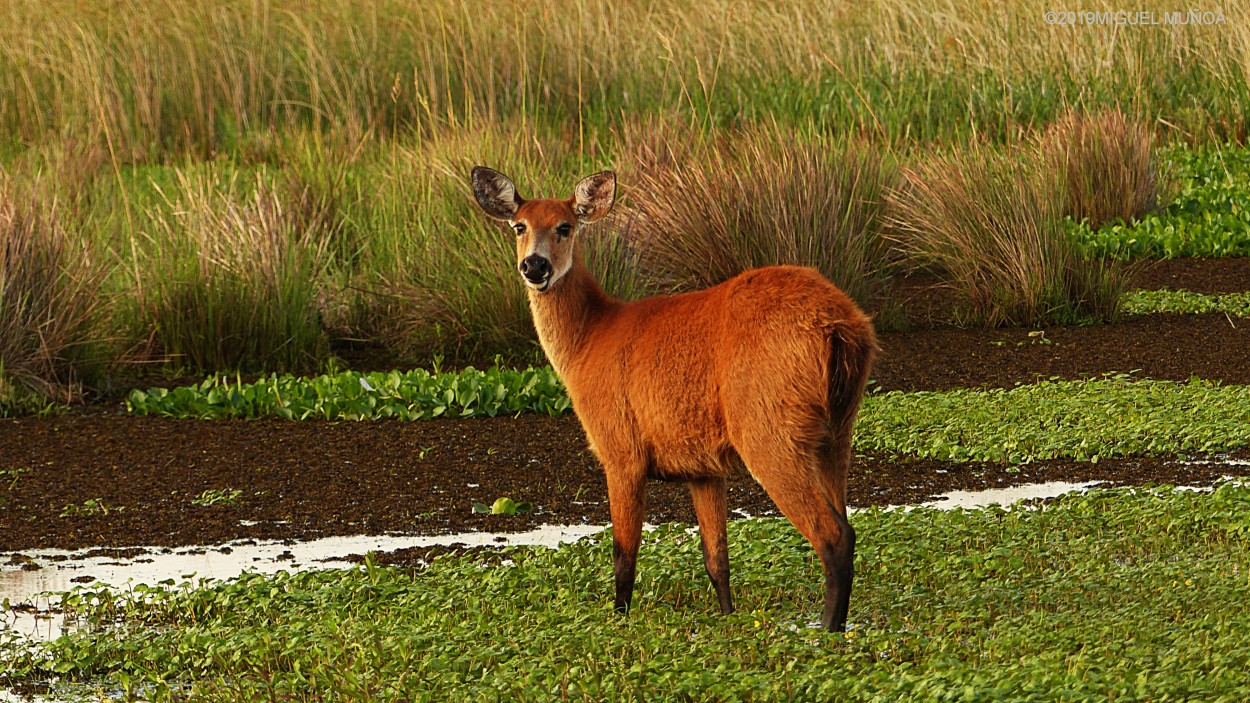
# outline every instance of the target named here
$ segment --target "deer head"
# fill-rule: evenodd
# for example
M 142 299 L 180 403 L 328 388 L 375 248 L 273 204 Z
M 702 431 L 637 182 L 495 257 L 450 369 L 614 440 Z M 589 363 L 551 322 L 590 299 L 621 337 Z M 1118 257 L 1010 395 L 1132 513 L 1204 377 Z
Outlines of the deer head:
M 527 200 L 521 197 L 512 181 L 502 173 L 479 165 L 473 169 L 471 176 L 474 194 L 478 203 L 489 216 L 507 222 L 517 236 L 517 265 L 526 285 L 533 291 L 546 292 L 573 267 L 575 238 L 583 227 L 606 216 L 614 205 L 616 180 L 614 172 L 606 171 L 587 176 L 576 185 L 573 196 L 567 199 L 550 198 Z

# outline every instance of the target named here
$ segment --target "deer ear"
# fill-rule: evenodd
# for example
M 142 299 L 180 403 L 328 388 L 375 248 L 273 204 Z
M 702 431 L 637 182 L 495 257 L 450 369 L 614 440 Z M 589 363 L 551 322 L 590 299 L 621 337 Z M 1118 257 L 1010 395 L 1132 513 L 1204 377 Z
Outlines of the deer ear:
M 481 208 L 491 217 L 501 220 L 511 220 L 525 201 L 518 194 L 512 181 L 502 173 L 482 166 L 478 166 L 472 169 L 471 178 L 474 195 Z
M 608 214 L 614 205 L 616 184 L 616 178 L 613 171 L 604 171 L 585 178 L 576 185 L 573 201 L 573 209 L 580 222 L 585 224 L 599 220 Z

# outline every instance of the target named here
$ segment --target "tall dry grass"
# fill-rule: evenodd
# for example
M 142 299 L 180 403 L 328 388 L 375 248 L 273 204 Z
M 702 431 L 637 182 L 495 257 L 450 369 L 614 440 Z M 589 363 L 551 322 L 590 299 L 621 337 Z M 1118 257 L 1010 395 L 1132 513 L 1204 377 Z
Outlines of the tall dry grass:
M 1164 205 L 1168 196 L 1167 179 L 1155 155 L 1152 131 L 1144 123 L 1133 120 L 1117 109 L 1090 114 L 1070 113 L 1047 128 L 1040 139 L 1039 148 L 1048 169 L 1066 175 L 1067 196 L 1066 213 L 1077 221 L 1086 221 L 1093 230 L 1116 220 L 1126 222 L 1136 220 Z
M 623 115 L 677 112 L 694 124 L 729 124 L 741 119 L 813 120 L 825 130 L 869 134 L 890 143 L 951 138 L 1010 138 L 1075 109 L 1121 104 L 1156 118 L 1161 129 L 1187 138 L 1244 138 L 1250 64 L 1250 18 L 1234 0 L 1217 0 L 1201 9 L 1223 13 L 1224 25 L 1174 27 L 1062 27 L 1045 23 L 1049 0 L 1013 0 L 1005 5 L 953 4 L 939 0 L 868 0 L 853 6 L 833 0 L 798 0 L 789 3 L 665 0 L 643 3 L 592 3 L 585 0 L 537 0 L 520 4 L 461 1 L 334 0 L 317 4 L 293 0 L 158 0 L 122 3 L 84 0 L 0 0 L 0 129 L 29 143 L 51 135 L 71 135 L 105 145 L 116 159 L 151 158 L 174 148 L 204 155 L 234 148 L 248 136 L 301 125 L 337 134 L 350 143 L 371 135 L 415 132 L 432 137 L 440 128 L 475 130 L 510 118 L 564 130 L 580 145 Z M 1125 10 L 1112 0 L 1082 2 L 1082 10 Z M 1178 9 L 1161 0 L 1134 9 L 1162 12 Z
M 961 322 L 986 325 L 1070 323 L 1092 318 L 1114 320 L 1126 281 L 1120 265 L 1084 259 L 1062 224 L 1067 192 L 1063 173 L 1047 169 L 1031 153 L 1023 156 L 984 152 L 967 152 L 925 162 L 904 170 L 902 184 L 891 192 L 890 236 L 913 265 L 931 268 L 966 300 L 967 308 Z
M 84 383 L 93 379 L 102 361 L 97 355 L 99 318 L 105 305 L 100 286 L 105 272 L 90 249 L 74 239 L 57 220 L 56 208 L 14 194 L 7 184 L 0 183 L 0 409 L 33 401 L 72 402 L 83 397 Z
M 696 137 L 678 130 L 640 140 L 653 143 L 643 151 L 629 198 L 638 210 L 632 233 L 639 246 L 645 274 L 652 286 L 668 292 L 702 289 L 749 269 L 767 265 L 786 264 L 814 267 L 864 306 L 874 310 L 888 309 L 888 280 L 891 272 L 890 245 L 882 236 L 888 188 L 895 184 L 896 172 L 879 151 L 867 146 L 841 145 L 817 136 L 803 137 L 773 129 L 754 129 L 726 132 L 707 144 L 691 146 Z
M 147 341 L 146 357 L 167 362 L 187 371 L 212 372 L 233 370 L 292 371 L 316 369 L 328 358 L 327 337 L 321 318 L 322 287 L 329 264 L 328 243 L 335 226 L 316 202 L 279 189 L 259 177 L 249 189 L 233 183 L 222 186 L 207 177 L 178 172 L 178 191 L 170 194 L 171 214 L 152 216 L 144 239 L 133 243 L 128 265 L 138 339 Z M 251 191 L 241 199 L 234 194 L 240 190 Z
M 929 164 L 926 149 L 890 153 L 869 140 L 830 138 L 812 124 L 707 129 L 678 117 L 662 121 L 631 117 L 611 132 L 590 134 L 580 144 L 572 127 L 562 134 L 518 118 L 480 129 L 440 129 L 437 135 L 351 144 L 305 129 L 284 132 L 240 158 L 185 159 L 171 165 L 125 166 L 103 151 L 76 143 L 24 155 L 12 174 L 57 207 L 59 231 L 72 247 L 110 264 L 109 278 L 99 282 L 114 305 L 108 334 L 122 333 L 137 346 L 119 357 L 161 362 L 184 371 L 311 369 L 329 360 L 336 340 L 372 340 L 414 365 L 439 355 L 452 361 L 480 361 L 500 352 L 512 360 L 539 359 L 524 289 L 515 270 L 514 237 L 479 214 L 466 181 L 472 165 L 488 164 L 512 175 L 526 196 L 565 195 L 582 175 L 611 166 L 621 174 L 617 215 L 579 240 L 583 255 L 609 291 L 621 297 L 705 287 L 758 264 L 795 263 L 816 266 L 867 308 L 888 313 L 878 321 L 889 327 L 891 265 L 929 265 L 965 289 L 969 307 L 963 321 L 1002 324 L 1113 316 L 1117 273 L 1073 255 L 1057 223 L 1068 207 L 1066 160 L 1035 159 L 1033 150 L 1010 164 L 969 152 Z M 1126 182 L 1115 172 L 1087 168 L 1093 192 Z M 906 261 L 891 253 L 880 233 L 892 225 Z M 901 183 L 894 159 L 916 162 Z M 897 210 L 886 220 L 891 196 Z M 1103 165 L 1125 164 L 1104 156 Z M 1108 133 L 1141 134 L 1137 128 Z

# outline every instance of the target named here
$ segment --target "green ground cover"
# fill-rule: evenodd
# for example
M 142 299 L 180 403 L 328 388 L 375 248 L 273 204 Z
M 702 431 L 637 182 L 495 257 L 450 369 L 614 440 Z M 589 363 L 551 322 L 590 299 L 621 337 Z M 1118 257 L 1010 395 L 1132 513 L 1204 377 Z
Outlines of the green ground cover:
M 0 645 L 0 662 L 14 682 L 57 677 L 153 700 L 615 700 L 1080 701 L 1243 700 L 1250 695 L 1250 615 L 1243 603 L 1250 579 L 1250 488 L 1229 482 L 1210 493 L 1156 489 L 1095 490 L 1035 509 L 864 511 L 851 517 L 860 535 L 848 634 L 828 634 L 809 628 L 819 606 L 820 563 L 798 533 L 780 518 L 733 521 L 729 531 L 738 613 L 716 616 L 696 537 L 677 524 L 646 534 L 634 611 L 624 620 L 611 611 L 610 538 L 605 534 L 558 550 L 519 548 L 501 565 L 484 568 L 470 557 L 442 558 L 420 573 L 383 568 L 243 577 L 231 582 L 138 589 L 126 598 L 82 590 L 68 602 L 99 629 L 62 638 L 34 652 L 13 642 Z
M 1250 256 L 1250 151 L 1238 148 L 1218 148 L 1209 146 L 1198 150 L 1168 149 L 1163 157 L 1177 186 L 1176 198 L 1161 210 L 1132 223 L 1112 223 L 1093 232 L 1086 223 L 1070 223 L 1070 230 L 1090 256 L 1128 258 L 1158 258 Z
M 132 413 L 208 419 L 274 417 L 287 419 L 358 420 L 392 418 L 410 420 L 450 417 L 491 416 L 528 411 L 559 415 L 571 410 L 569 399 L 553 369 L 548 366 L 515 370 L 496 367 L 483 371 L 471 368 L 456 373 L 423 370 L 363 373 L 344 372 L 308 378 L 287 374 L 249 383 L 218 376 L 210 377 L 198 385 L 166 389 L 131 390 L 126 407 Z
M 0 269 L 0 342 L 14 340 L 0 360 L 0 414 L 47 409 L 52 399 L 79 400 L 100 377 L 133 361 L 165 363 L 171 371 L 311 371 L 329 366 L 331 341 L 367 338 L 415 359 L 536 352 L 508 241 L 479 218 L 463 179 L 476 161 L 504 167 L 534 192 L 553 192 L 606 163 L 636 167 L 658 136 L 679 141 L 686 132 L 645 124 L 656 115 L 712 143 L 743 123 L 778 124 L 794 138 L 853 134 L 906 166 L 978 143 L 1015 152 L 1065 115 L 1122 106 L 1164 140 L 1178 197 L 1140 222 L 1066 226 L 1088 257 L 1250 256 L 1250 151 L 1215 146 L 1245 139 L 1247 13 L 1230 1 L 1214 3 L 1224 23 L 1106 33 L 1045 23 L 1046 2 L 1015 0 L 1003 11 L 952 18 L 948 2 L 874 0 L 849 15 L 834 3 L 748 4 L 675 0 L 590 7 L 580 0 L 544 0 L 519 6 L 440 0 L 430 3 L 176 2 L 124 3 L 0 0 L 0 187 L 17 212 L 44 215 L 29 240 L 51 252 L 40 270 L 19 256 Z M 70 598 L 91 618 L 120 626 L 55 642 L 47 659 L 0 640 L 0 676 L 42 679 L 55 673 L 97 683 L 128 698 L 462 700 L 564 699 L 871 700 L 1246 700 L 1248 489 L 1227 485 L 1212 494 L 1099 492 L 1038 511 L 863 513 L 852 633 L 842 638 L 805 629 L 815 612 L 819 566 L 786 522 L 740 521 L 731 526 L 740 613 L 716 618 L 694 539 L 674 525 L 648 537 L 637 613 L 624 623 L 609 612 L 610 547 L 606 537 L 557 552 L 520 550 L 508 566 L 484 570 L 467 559 L 446 559 L 418 576 L 387 569 L 245 578 L 229 584 L 144 591 L 145 605 L 83 594 Z M 869 395 L 860 427 L 859 450 L 941 458 L 1016 461 L 1227 449 L 1248 444 L 1246 387 L 1110 379 L 1083 383 L 1049 382 L 1009 390 Z M 568 400 L 549 368 L 512 372 L 291 376 L 130 394 L 131 411 L 196 417 L 415 418 L 569 411 Z M 623 229 L 599 233 L 591 264 L 610 291 L 628 297 L 647 292 Z M 1126 310 L 1246 313 L 1242 298 L 1131 293 Z M 66 298 L 85 302 L 44 306 L 92 328 L 54 345 L 38 302 Z
M 1122 301 L 1122 312 L 1129 314 L 1175 313 L 1180 314 L 1223 313 L 1237 317 L 1250 317 L 1250 291 L 1245 292 L 1217 295 L 1210 295 L 1181 290 L 1177 291 L 1163 289 L 1150 291 L 1146 290 L 1132 291 L 1126 294 Z

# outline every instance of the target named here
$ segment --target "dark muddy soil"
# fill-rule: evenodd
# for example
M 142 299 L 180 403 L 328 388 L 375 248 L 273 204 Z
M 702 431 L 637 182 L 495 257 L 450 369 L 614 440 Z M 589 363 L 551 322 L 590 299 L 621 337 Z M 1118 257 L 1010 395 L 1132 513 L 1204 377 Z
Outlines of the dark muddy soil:
M 1250 290 L 1250 259 L 1243 257 L 1231 257 L 1222 259 L 1181 259 L 1152 262 L 1135 267 L 1130 288 L 1187 290 L 1207 294 L 1235 293 Z
M 1129 317 L 1116 324 L 1069 327 L 990 329 L 962 329 L 948 326 L 916 331 L 881 335 L 882 353 L 875 367 L 873 379 L 881 390 L 941 390 L 963 387 L 1006 387 L 1052 377 L 1071 379 L 1093 378 L 1112 373 L 1133 373 L 1136 377 L 1182 381 L 1194 376 L 1235 384 L 1250 384 L 1250 319 L 1229 319 L 1221 314 L 1201 315 L 1154 315 Z
M 268 421 L 213 422 L 124 416 L 116 405 L 97 405 L 59 417 L 0 420 L 0 554 L 45 547 L 77 548 L 207 544 L 242 538 L 296 539 L 332 535 L 391 532 L 443 533 L 470 530 L 522 530 L 544 523 L 608 522 L 605 482 L 575 418 L 517 417 L 449 421 L 337 423 Z M 1250 384 L 1250 321 L 1216 316 L 1153 315 L 1128 319 L 1116 325 L 1062 328 L 982 330 L 943 326 L 881 336 L 883 351 L 874 372 L 874 385 L 883 390 L 935 390 L 969 386 L 1009 386 L 1042 377 L 1080 378 L 1131 372 L 1144 378 L 1183 380 L 1192 376 Z M 1043 462 L 1024 467 L 895 460 L 870 456 L 857 459 L 848 485 L 853 506 L 918 502 L 952 489 L 972 489 L 1051 480 L 1105 480 L 1117 483 L 1207 483 L 1227 472 L 1218 465 L 1185 463 L 1175 458 L 1105 460 L 1099 463 Z M 1250 259 L 1166 262 L 1138 272 L 1138 285 L 1224 292 L 1250 289 Z M 694 520 L 683 485 L 652 483 L 648 495 L 649 520 Z M 730 508 L 757 515 L 775 511 L 772 501 L 743 473 L 730 482 Z M 472 514 L 473 502 L 490 503 L 502 496 L 533 503 L 533 513 L 510 517 Z

